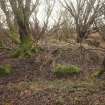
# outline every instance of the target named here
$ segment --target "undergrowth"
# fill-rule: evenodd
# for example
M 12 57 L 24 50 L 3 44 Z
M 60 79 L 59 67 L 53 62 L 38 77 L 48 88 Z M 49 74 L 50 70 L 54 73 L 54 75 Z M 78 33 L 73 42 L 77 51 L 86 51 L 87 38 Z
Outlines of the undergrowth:
M 29 58 L 36 53 L 38 53 L 42 51 L 43 50 L 39 47 L 34 47 L 30 48 L 26 46 L 22 46 L 18 48 L 11 54 L 11 57 L 16 58 Z

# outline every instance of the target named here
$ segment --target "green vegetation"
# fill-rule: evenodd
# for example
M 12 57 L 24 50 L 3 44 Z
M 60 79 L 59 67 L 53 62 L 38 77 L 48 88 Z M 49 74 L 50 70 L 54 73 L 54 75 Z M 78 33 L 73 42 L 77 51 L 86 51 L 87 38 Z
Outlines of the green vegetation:
M 104 72 L 104 70 L 96 70 L 91 76 L 92 78 L 96 78 L 101 76 Z
M 28 40 L 27 40 L 25 41 L 23 42 L 25 43 L 20 43 L 20 46 L 16 49 L 12 55 L 12 57 L 17 58 L 25 58 L 23 57 L 28 58 L 32 56 L 32 55 L 41 51 L 41 48 L 36 46 L 37 47 L 32 46 L 32 41 Z
M 3 44 L 1 40 L 0 42 L 0 48 L 4 47 L 3 46 Z
M 7 64 L 0 66 L 0 77 L 3 77 L 9 75 L 13 73 L 13 70 L 10 64 Z
M 15 29 L 12 31 L 10 31 L 9 36 L 15 44 L 19 44 L 20 43 L 19 36 Z
M 59 77 L 59 76 L 63 76 L 72 75 L 79 74 L 80 72 L 80 68 L 76 66 L 72 65 L 67 65 L 69 66 L 65 65 L 58 64 L 55 68 L 54 73 L 55 75 Z
M 12 55 L 13 58 L 28 58 L 32 56 L 34 54 L 40 52 L 41 49 L 36 47 L 36 48 L 27 49 L 29 48 L 27 47 L 22 48 L 24 47 L 22 47 L 17 48 L 16 50 Z

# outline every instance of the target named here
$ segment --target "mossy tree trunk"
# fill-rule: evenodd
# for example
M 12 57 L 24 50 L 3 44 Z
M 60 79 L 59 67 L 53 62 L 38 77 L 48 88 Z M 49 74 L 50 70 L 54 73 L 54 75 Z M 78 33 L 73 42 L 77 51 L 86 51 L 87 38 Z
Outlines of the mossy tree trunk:
M 19 34 L 20 38 L 19 36 L 20 42 L 19 48 L 17 48 L 16 53 L 15 51 L 14 57 L 22 57 L 31 56 L 32 54 L 32 40 L 30 31 L 28 21 L 24 23 L 24 21 L 19 20 L 17 21 L 19 29 Z

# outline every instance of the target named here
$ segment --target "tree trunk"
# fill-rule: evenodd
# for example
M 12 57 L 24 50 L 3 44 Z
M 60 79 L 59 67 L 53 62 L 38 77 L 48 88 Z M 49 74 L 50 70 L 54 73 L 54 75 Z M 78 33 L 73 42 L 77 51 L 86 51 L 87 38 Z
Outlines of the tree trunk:
M 22 25 L 20 26 L 19 27 L 20 42 L 20 45 L 18 49 L 17 47 L 17 49 L 13 55 L 13 57 L 30 57 L 32 54 L 32 41 L 29 31 L 26 26 Z
M 77 43 L 82 43 L 83 39 L 86 39 L 87 38 L 86 31 L 82 31 L 84 32 L 78 32 L 77 37 Z
M 20 38 L 21 44 L 20 46 L 24 48 L 22 49 L 26 48 L 24 49 L 28 50 L 32 48 L 32 41 L 31 36 L 29 30 L 30 29 L 25 26 L 20 26 L 19 29 Z
M 105 56 L 102 63 L 102 69 L 104 73 L 105 71 Z
M 77 36 L 77 43 L 81 43 L 82 41 L 81 33 L 78 33 Z
M 28 27 L 24 25 L 20 25 L 19 28 L 20 41 L 23 42 L 30 37 L 29 32 L 29 28 Z

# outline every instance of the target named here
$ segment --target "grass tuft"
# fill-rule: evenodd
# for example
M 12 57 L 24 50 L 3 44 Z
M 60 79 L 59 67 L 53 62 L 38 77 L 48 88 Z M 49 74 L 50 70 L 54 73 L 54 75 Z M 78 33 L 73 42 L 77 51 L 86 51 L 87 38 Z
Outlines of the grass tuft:
M 13 70 L 10 64 L 4 64 L 6 65 L 1 65 L 0 68 L 0 77 L 3 77 L 9 75 L 13 73 Z
M 58 64 L 55 68 L 54 73 L 57 77 L 59 77 L 71 75 L 76 75 L 80 73 L 80 68 L 74 65 L 67 65 L 69 66 L 65 65 Z

